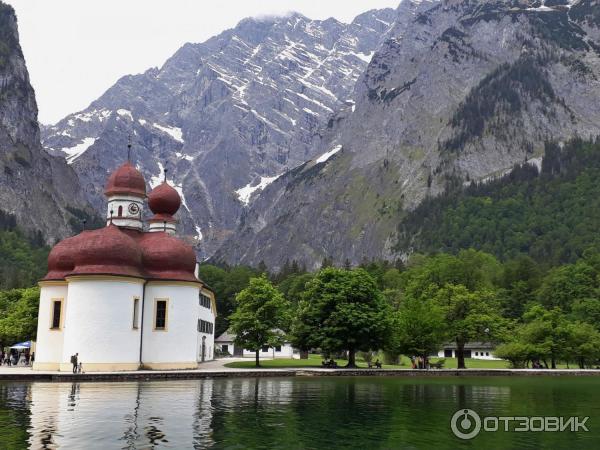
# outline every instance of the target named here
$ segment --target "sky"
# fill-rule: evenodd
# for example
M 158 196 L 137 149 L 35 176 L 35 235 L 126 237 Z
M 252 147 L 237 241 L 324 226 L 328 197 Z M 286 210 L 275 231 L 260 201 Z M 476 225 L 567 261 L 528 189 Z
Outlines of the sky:
M 349 22 L 357 15 L 372 8 L 397 7 L 401 0 L 158 0 L 2 0 L 13 6 L 17 14 L 21 44 L 37 99 L 40 123 L 52 124 L 69 114 L 84 109 L 123 75 L 140 73 L 152 67 L 159 66 L 186 42 L 202 42 L 226 29 L 234 27 L 242 18 L 250 16 L 282 15 L 295 10 L 313 19 L 335 18 L 343 22 Z

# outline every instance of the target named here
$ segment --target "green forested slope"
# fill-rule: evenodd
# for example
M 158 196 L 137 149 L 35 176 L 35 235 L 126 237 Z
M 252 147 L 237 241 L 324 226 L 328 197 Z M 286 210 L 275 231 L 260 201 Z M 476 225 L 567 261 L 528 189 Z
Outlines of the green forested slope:
M 43 239 L 40 235 L 30 240 L 17 230 L 14 217 L 6 214 L 0 211 L 0 290 L 33 286 L 44 275 L 47 265 L 47 258 L 49 249 L 43 245 Z
M 573 262 L 588 248 L 600 248 L 600 142 L 575 141 L 566 144 L 562 150 L 556 144 L 547 144 L 540 175 L 535 165 L 525 164 L 500 179 L 480 184 L 475 184 L 463 190 L 456 190 L 436 198 L 428 199 L 404 218 L 399 226 L 398 251 L 411 251 L 424 253 L 447 252 L 455 253 L 463 248 L 476 248 L 493 254 L 502 259 L 508 259 L 520 254 L 527 254 L 544 265 L 551 266 Z

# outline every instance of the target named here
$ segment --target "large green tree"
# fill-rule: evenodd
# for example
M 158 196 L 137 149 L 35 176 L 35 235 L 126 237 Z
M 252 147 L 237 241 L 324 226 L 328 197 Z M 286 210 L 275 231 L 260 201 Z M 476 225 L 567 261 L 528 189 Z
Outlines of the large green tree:
M 498 341 L 504 338 L 506 330 L 506 322 L 499 313 L 499 309 L 495 301 L 493 292 L 488 290 L 480 290 L 470 291 L 465 286 L 449 284 L 442 288 L 432 292 L 435 302 L 444 310 L 446 335 L 448 339 L 454 341 L 456 345 L 457 365 L 459 369 L 465 368 L 465 344 L 471 341 Z
M 447 340 L 455 342 L 457 349 L 458 368 L 465 368 L 464 349 L 466 343 L 475 340 L 491 341 L 501 339 L 506 322 L 501 316 L 496 294 L 497 286 L 502 281 L 502 265 L 491 255 L 473 250 L 464 250 L 457 255 L 441 254 L 430 257 L 419 257 L 418 262 L 409 264 L 411 268 L 403 274 L 405 280 L 403 293 L 404 301 L 418 300 L 426 303 L 432 300 L 444 313 L 443 329 Z
M 235 343 L 247 349 L 255 351 L 256 367 L 260 367 L 260 350 L 264 345 L 273 346 L 280 345 L 284 337 L 282 329 L 287 329 L 289 322 L 289 304 L 283 296 L 264 275 L 258 278 L 250 279 L 248 287 L 239 292 L 235 298 L 236 308 L 234 312 L 230 317 L 230 328 L 236 334 Z
M 575 360 L 581 369 L 593 367 L 593 363 L 597 365 L 600 358 L 600 332 L 589 323 L 573 322 L 569 325 L 570 330 L 568 346 L 569 360 Z
M 582 259 L 576 263 L 566 265 L 552 269 L 545 277 L 538 291 L 538 299 L 544 306 L 550 309 L 556 307 L 560 308 L 565 312 L 570 312 L 574 303 L 586 299 L 595 297 L 598 291 L 598 285 L 600 280 L 598 278 L 599 273 L 594 267 Z
M 395 354 L 403 354 L 413 356 L 420 356 L 424 358 L 433 353 L 438 351 L 446 339 L 445 312 L 437 303 L 429 299 L 425 300 L 409 298 L 401 303 L 395 318 L 390 345 L 390 349 Z
M 532 357 L 541 360 L 547 368 L 549 359 L 552 369 L 556 368 L 556 364 L 558 360 L 568 360 L 570 356 L 569 347 L 572 342 L 572 329 L 567 317 L 559 307 L 548 310 L 538 305 L 534 306 L 524 314 L 524 319 L 525 323 L 520 330 L 518 334 L 518 340 L 523 343 L 529 345 L 532 350 Z
M 390 309 L 372 277 L 363 269 L 346 270 L 329 267 L 321 270 L 308 284 L 299 306 L 292 334 L 295 345 L 304 350 L 311 348 L 320 348 L 326 352 L 348 351 L 348 367 L 356 367 L 355 358 L 356 352 L 383 348 L 388 337 L 390 322 Z
M 229 317 L 235 308 L 235 298 L 237 294 L 248 286 L 250 279 L 259 275 L 258 271 L 245 266 L 227 267 L 219 267 L 208 264 L 204 264 L 200 266 L 200 278 L 210 286 L 214 290 L 217 304 L 217 309 L 218 313 L 215 326 L 216 337 L 227 330 L 229 326 Z
M 11 345 L 18 341 L 36 339 L 38 310 L 39 306 L 39 288 L 35 288 L 19 289 L 14 289 L 6 291 L 0 291 L 0 343 L 4 345 L 8 344 Z

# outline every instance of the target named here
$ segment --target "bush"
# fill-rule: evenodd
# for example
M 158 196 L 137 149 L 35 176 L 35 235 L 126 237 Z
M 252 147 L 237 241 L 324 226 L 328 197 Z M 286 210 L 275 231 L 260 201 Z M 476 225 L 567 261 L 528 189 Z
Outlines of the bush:
M 528 362 L 531 358 L 531 350 L 529 345 L 518 342 L 512 342 L 499 345 L 496 349 L 495 356 L 509 361 L 512 368 L 525 368 Z

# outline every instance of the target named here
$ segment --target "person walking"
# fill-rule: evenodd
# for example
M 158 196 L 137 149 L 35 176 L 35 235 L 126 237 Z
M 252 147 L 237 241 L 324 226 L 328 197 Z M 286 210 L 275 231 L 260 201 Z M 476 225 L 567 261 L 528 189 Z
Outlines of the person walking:
M 75 353 L 75 354 L 71 356 L 71 364 L 73 365 L 73 369 L 72 370 L 73 374 L 76 374 L 78 369 L 78 353 Z

